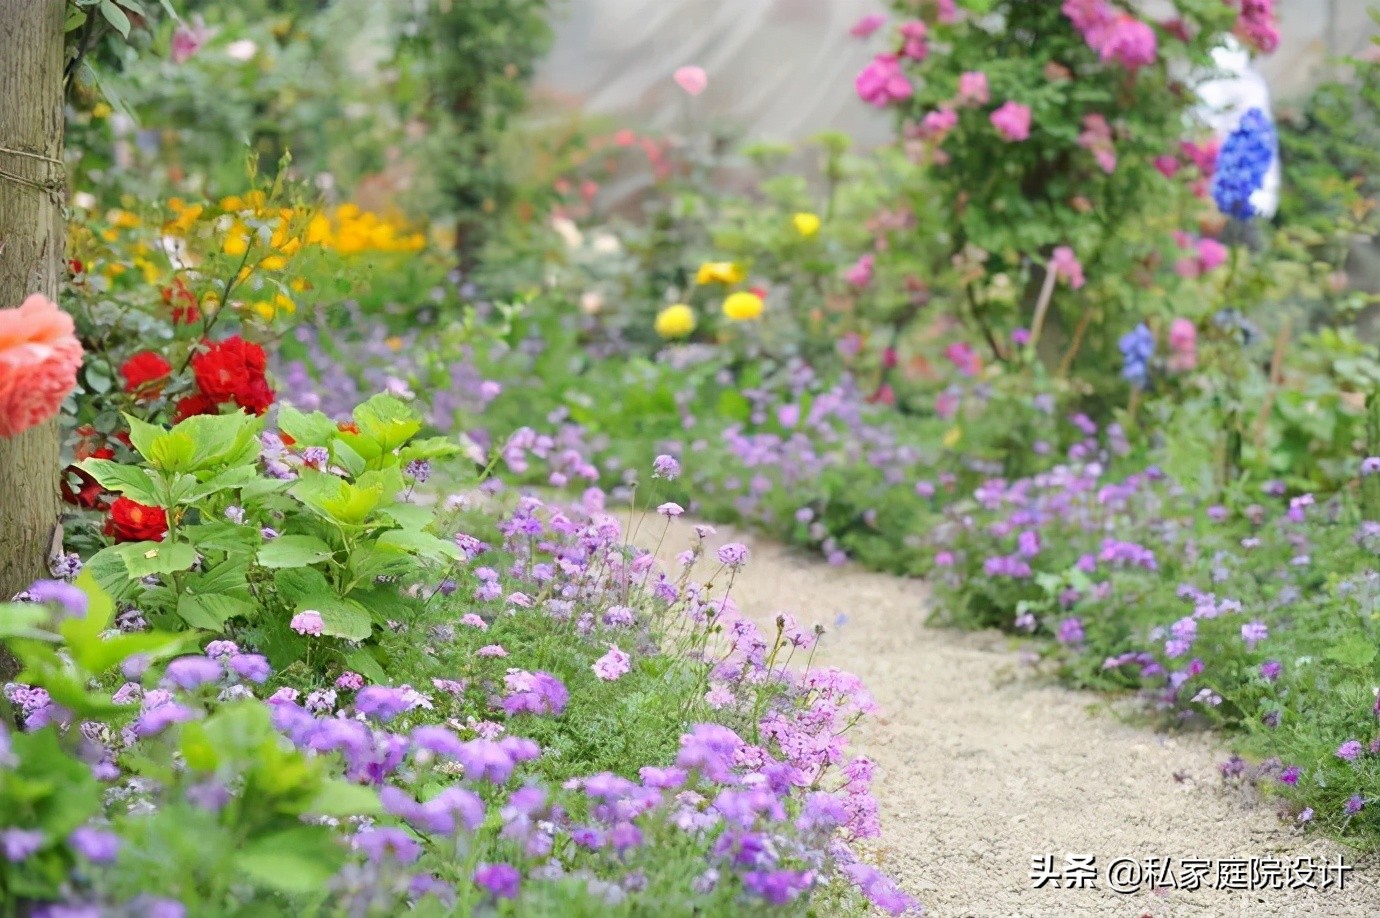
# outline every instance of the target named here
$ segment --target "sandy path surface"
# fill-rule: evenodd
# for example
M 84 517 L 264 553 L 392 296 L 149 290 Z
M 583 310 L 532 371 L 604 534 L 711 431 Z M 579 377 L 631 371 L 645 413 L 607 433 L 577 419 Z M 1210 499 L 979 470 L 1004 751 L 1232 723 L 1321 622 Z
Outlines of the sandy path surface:
M 739 540 L 752 546 L 752 560 L 738 576 L 731 594 L 746 614 L 765 624 L 780 610 L 829 630 L 815 659 L 859 674 L 882 707 L 882 716 L 857 737 L 859 750 L 878 763 L 875 793 L 881 802 L 883 831 L 876 859 L 938 918 L 961 916 L 1128 916 L 1380 916 L 1380 867 L 1316 836 L 1307 837 L 1278 818 L 1275 806 L 1244 799 L 1241 792 L 1223 787 L 1216 766 L 1226 755 L 1203 738 L 1165 736 L 1120 722 L 1107 711 L 1093 711 L 1100 697 L 1060 688 L 1023 674 L 1017 657 L 998 634 L 968 634 L 923 626 L 926 596 L 923 583 L 839 567 L 721 526 L 710 545 Z M 1143 878 L 1137 892 L 1122 894 L 1108 889 L 1107 866 L 1119 857 L 1142 862 L 1149 857 L 1171 858 L 1175 876 L 1183 859 L 1212 860 L 1204 884 L 1217 884 L 1218 860 L 1280 859 L 1284 889 L 1151 891 Z M 1057 875 L 1070 854 L 1096 856 L 1097 889 L 1032 887 L 1032 859 L 1052 854 Z M 1298 878 L 1294 858 L 1335 864 L 1339 854 L 1355 866 L 1341 890 L 1288 889 Z M 660 551 L 667 560 L 690 545 L 691 524 L 677 520 Z

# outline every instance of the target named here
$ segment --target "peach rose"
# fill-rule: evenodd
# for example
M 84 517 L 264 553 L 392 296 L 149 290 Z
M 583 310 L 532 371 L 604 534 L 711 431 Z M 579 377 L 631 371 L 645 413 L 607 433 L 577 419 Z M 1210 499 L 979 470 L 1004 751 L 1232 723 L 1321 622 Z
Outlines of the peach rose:
M 76 385 L 76 372 L 82 361 L 82 347 L 75 335 L 73 319 L 42 294 L 32 294 L 19 307 L 0 309 L 0 436 L 12 437 L 55 416 L 63 400 Z

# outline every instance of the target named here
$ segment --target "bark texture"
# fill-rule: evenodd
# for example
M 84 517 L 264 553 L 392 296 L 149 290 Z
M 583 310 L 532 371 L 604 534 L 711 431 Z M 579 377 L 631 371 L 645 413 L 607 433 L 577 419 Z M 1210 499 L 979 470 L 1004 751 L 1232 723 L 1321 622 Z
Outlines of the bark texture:
M 63 129 L 64 0 L 0 0 L 0 308 L 16 306 L 35 291 L 57 300 L 62 269 L 64 244 L 62 147 Z M 56 419 L 12 438 L 0 438 L 0 600 L 5 600 L 45 572 L 54 531 L 59 519 L 59 433 Z M 6 664 L 0 651 L 0 670 Z

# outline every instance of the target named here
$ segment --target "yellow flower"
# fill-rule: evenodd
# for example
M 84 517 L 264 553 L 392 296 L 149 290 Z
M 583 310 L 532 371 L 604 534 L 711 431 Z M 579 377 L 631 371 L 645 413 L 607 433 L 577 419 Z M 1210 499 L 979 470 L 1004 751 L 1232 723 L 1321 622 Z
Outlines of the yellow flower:
M 817 235 L 820 230 L 822 221 L 816 214 L 804 212 L 794 214 L 793 222 L 795 229 L 802 237 L 809 238 Z
M 728 296 L 723 303 L 723 311 L 726 317 L 734 321 L 745 321 L 758 318 L 764 310 L 764 300 L 757 294 L 745 291 L 739 291 Z
M 248 251 L 250 240 L 247 228 L 242 224 L 236 223 L 231 229 L 222 246 L 224 252 L 233 256 L 243 255 Z
M 113 111 L 110 105 L 104 102 L 97 102 L 92 109 L 91 114 L 94 118 L 101 119 L 109 117 Z
M 681 338 L 690 334 L 696 328 L 696 320 L 694 312 L 687 304 L 675 304 L 664 309 L 656 317 L 654 327 L 657 334 L 666 339 Z
M 696 277 L 696 284 L 703 285 L 716 282 L 728 285 L 740 283 L 744 279 L 745 275 L 741 268 L 733 262 L 706 262 L 699 267 Z
M 946 449 L 951 449 L 957 446 L 961 441 L 964 433 L 960 427 L 955 426 L 947 431 L 942 438 L 942 444 Z
M 260 263 L 260 267 L 266 271 L 281 271 L 287 266 L 287 259 L 280 255 L 271 255 L 264 258 Z

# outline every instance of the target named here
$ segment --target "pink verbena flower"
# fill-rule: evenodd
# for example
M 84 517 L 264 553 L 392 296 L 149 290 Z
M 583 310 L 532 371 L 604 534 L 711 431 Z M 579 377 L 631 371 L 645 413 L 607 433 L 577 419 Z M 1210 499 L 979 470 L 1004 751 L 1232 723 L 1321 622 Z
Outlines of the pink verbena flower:
M 1007 101 L 990 115 L 991 122 L 1001 136 L 1008 142 L 1021 142 L 1029 137 L 1031 126 L 1031 111 L 1029 107 L 1013 101 Z
M 1278 23 L 1274 8 L 1274 0 L 1226 0 L 1229 4 L 1239 8 L 1239 17 L 1233 31 L 1244 43 L 1264 53 L 1271 53 L 1278 48 L 1279 40 Z
M 630 671 L 630 657 L 613 644 L 608 644 L 609 651 L 592 665 L 591 668 L 597 677 L 605 681 L 615 681 Z
M 860 98 L 865 102 L 877 107 L 885 107 L 890 104 L 910 98 L 915 90 L 900 65 L 896 54 L 879 54 L 858 76 L 855 81 L 855 88 Z
M 958 125 L 958 115 L 952 108 L 945 106 L 925 114 L 920 124 L 920 135 L 927 140 L 942 141 L 945 136 Z

